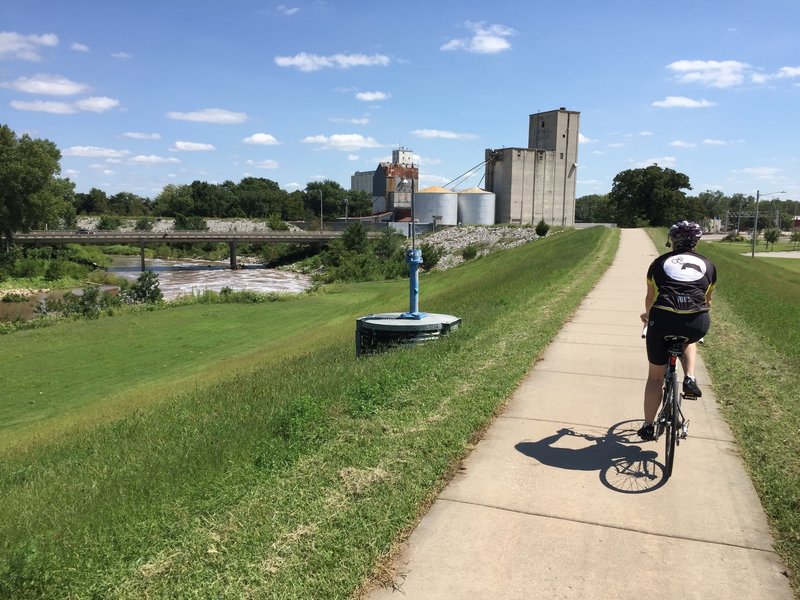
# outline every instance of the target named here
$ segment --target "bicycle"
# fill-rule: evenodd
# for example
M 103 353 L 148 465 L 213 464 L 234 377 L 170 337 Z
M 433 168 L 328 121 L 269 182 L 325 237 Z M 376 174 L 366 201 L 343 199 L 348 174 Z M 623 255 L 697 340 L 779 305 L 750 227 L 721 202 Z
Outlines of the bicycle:
M 681 409 L 681 398 L 694 399 L 694 396 L 680 392 L 676 367 L 677 363 L 683 355 L 684 347 L 689 341 L 687 337 L 670 335 L 664 337 L 669 357 L 664 376 L 662 403 L 654 425 L 654 441 L 658 440 L 662 434 L 666 435 L 665 443 L 664 480 L 669 479 L 673 470 L 675 451 L 681 440 L 687 438 L 689 421 L 684 416 Z M 646 338 L 646 327 L 641 336 Z

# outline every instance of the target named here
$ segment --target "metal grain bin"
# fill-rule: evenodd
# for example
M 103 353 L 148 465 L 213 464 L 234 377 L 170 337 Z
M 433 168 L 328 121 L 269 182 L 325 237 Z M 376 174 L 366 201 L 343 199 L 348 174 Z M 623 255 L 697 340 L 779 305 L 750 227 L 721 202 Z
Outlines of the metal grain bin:
M 495 224 L 495 194 L 477 187 L 474 187 L 458 192 L 458 222 L 464 225 L 491 225 Z
M 415 193 L 415 217 L 419 223 L 433 223 L 436 216 L 435 222 L 439 225 L 458 225 L 458 193 L 441 187 L 433 186 L 419 191 Z

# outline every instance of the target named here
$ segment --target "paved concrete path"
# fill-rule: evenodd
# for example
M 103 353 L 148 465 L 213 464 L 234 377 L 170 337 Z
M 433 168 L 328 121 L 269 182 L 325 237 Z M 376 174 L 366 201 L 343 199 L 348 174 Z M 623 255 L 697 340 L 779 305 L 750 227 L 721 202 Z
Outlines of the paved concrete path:
M 526 377 L 502 413 L 410 537 L 395 565 L 397 587 L 374 590 L 369 599 L 405 599 L 658 598 L 793 599 L 780 557 L 774 553 L 766 518 L 725 423 L 718 412 L 713 391 L 701 360 L 697 375 L 705 397 L 683 405 L 690 422 L 689 438 L 678 446 L 673 476 L 665 485 L 662 479 L 663 442 L 640 443 L 634 432 L 639 428 L 646 360 L 639 319 L 645 292 L 644 273 L 657 252 L 642 230 L 622 230 L 620 247 L 614 263 Z

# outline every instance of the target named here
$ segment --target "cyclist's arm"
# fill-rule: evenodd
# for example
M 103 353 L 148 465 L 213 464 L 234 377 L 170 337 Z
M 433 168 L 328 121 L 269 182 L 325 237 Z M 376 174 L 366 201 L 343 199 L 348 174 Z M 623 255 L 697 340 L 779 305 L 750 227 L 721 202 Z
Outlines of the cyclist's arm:
M 642 322 L 647 322 L 649 317 L 649 312 L 654 302 L 655 298 L 655 285 L 652 280 L 648 279 L 647 282 L 647 290 L 645 300 L 645 312 L 640 315 Z

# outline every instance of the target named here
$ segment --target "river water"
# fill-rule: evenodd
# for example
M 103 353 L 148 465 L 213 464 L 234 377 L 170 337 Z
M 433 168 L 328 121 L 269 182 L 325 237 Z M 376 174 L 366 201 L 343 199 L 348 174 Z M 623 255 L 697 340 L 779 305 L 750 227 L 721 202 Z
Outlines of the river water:
M 201 293 L 206 290 L 218 292 L 226 287 L 236 291 L 246 290 L 267 293 L 300 293 L 312 286 L 309 276 L 266 268 L 260 265 L 246 265 L 243 269 L 231 270 L 228 262 L 217 262 L 198 260 L 175 261 L 156 259 L 147 259 L 145 268 L 158 274 L 160 288 L 165 300 L 171 300 L 181 296 Z M 47 297 L 60 297 L 64 291 L 34 296 L 26 302 L 0 303 L 0 320 L 6 320 L 18 317 L 29 319 L 33 316 L 34 307 Z M 139 257 L 125 256 L 115 256 L 108 271 L 131 281 L 135 281 L 141 273 Z M 119 288 L 109 286 L 102 286 L 103 290 L 114 291 Z

